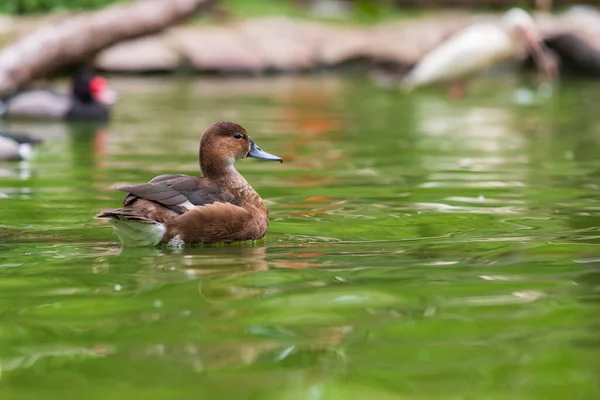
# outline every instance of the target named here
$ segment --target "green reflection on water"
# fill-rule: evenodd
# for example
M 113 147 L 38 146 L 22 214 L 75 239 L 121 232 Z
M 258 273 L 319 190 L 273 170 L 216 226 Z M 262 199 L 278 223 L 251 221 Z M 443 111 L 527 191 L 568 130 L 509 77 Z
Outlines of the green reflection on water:
M 0 163 L 0 398 L 100 398 L 413 399 L 589 399 L 598 397 L 598 288 L 599 282 L 598 215 L 599 142 L 596 111 L 598 83 L 567 81 L 552 101 L 523 107 L 511 102 L 517 83 L 505 78 L 476 83 L 468 99 L 450 104 L 433 89 L 413 96 L 378 89 L 359 79 L 328 77 L 251 79 L 115 78 L 114 86 L 122 93 L 114 121 L 107 125 L 16 124 L 51 138 L 29 163 Z M 115 206 L 123 196 L 107 188 L 119 182 L 142 182 L 161 173 L 196 173 L 196 149 L 201 130 L 215 120 L 234 120 L 244 125 L 263 149 L 285 157 L 282 166 L 246 159 L 237 166 L 270 204 L 271 226 L 267 238 L 252 245 L 214 246 L 180 249 L 131 249 L 121 252 L 111 227 L 92 218 L 98 210 Z

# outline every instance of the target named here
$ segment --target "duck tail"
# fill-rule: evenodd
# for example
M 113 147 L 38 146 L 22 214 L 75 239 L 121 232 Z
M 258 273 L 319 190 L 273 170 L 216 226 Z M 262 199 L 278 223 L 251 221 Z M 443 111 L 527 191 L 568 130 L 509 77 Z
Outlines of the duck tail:
M 110 219 L 120 221 L 132 221 L 144 223 L 149 224 L 157 224 L 158 222 L 150 219 L 138 213 L 134 210 L 130 208 L 124 208 L 110 209 L 104 210 L 94 216 L 99 219 Z
M 126 208 L 113 209 L 105 210 L 97 214 L 95 218 L 102 219 L 109 219 L 115 232 L 119 238 L 123 246 L 127 247 L 148 246 L 153 246 L 158 244 L 163 239 L 166 229 L 164 224 L 147 218 L 141 215 L 134 210 Z

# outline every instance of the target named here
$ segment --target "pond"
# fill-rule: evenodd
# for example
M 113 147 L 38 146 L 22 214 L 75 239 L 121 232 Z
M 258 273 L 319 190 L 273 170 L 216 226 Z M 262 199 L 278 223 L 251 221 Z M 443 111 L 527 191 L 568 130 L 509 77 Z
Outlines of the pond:
M 322 75 L 254 78 L 114 77 L 110 82 L 121 94 L 110 125 L 12 123 L 13 128 L 38 132 L 49 139 L 28 162 L 0 164 L 0 399 L 284 399 L 599 399 L 600 347 L 600 196 L 600 83 L 566 79 L 550 101 L 528 101 L 522 79 L 498 76 L 476 82 L 465 99 L 451 103 L 438 88 L 409 95 L 379 88 L 363 77 Z M 271 222 L 268 237 L 253 244 L 165 249 L 121 249 L 110 225 L 92 218 L 97 211 L 120 204 L 123 194 L 109 189 L 114 184 L 143 182 L 162 173 L 197 173 L 197 146 L 202 129 L 215 120 L 239 121 L 262 148 L 285 159 L 283 164 L 242 159 L 236 166 L 269 204 Z

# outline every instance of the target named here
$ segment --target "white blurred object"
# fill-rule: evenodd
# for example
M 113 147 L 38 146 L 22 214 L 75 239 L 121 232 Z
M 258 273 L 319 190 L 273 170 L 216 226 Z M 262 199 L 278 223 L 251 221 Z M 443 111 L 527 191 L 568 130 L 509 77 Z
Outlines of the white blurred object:
M 528 50 L 532 55 L 539 69 L 544 69 L 540 62 L 544 58 L 540 37 L 533 21 L 529 14 L 520 8 L 513 8 L 504 14 L 500 23 L 480 23 L 472 25 L 459 32 L 430 52 L 412 69 L 402 82 L 403 87 L 411 89 L 440 82 L 446 82 L 459 81 L 475 73 L 486 70 L 500 63 L 511 60 L 517 60 Z
M 31 158 L 33 146 L 29 143 L 19 143 L 11 138 L 5 137 L 0 135 L 0 161 L 13 160 L 26 160 Z
M 513 100 L 515 104 L 522 105 L 531 105 L 537 102 L 535 94 L 532 90 L 525 88 L 518 88 L 513 95 Z
M 536 91 L 528 88 L 524 88 L 522 87 L 515 90 L 513 94 L 513 103 L 520 105 L 533 105 L 541 103 L 545 100 L 550 99 L 553 95 L 554 90 L 552 85 L 546 82 L 540 84 Z

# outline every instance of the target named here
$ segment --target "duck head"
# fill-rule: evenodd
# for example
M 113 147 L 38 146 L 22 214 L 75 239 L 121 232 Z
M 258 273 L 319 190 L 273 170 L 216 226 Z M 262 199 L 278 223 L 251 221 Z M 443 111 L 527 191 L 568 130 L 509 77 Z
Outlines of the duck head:
M 238 124 L 231 122 L 221 122 L 212 123 L 204 132 L 201 139 L 199 152 L 200 166 L 203 176 L 212 177 L 228 172 L 231 168 L 236 160 L 250 157 L 263 160 L 284 162 L 281 158 L 262 150 L 249 136 L 246 130 Z
M 85 103 L 96 102 L 108 105 L 115 103 L 117 99 L 117 94 L 109 88 L 106 78 L 98 75 L 91 69 L 87 68 L 82 68 L 73 78 L 72 89 L 72 93 L 76 98 Z

